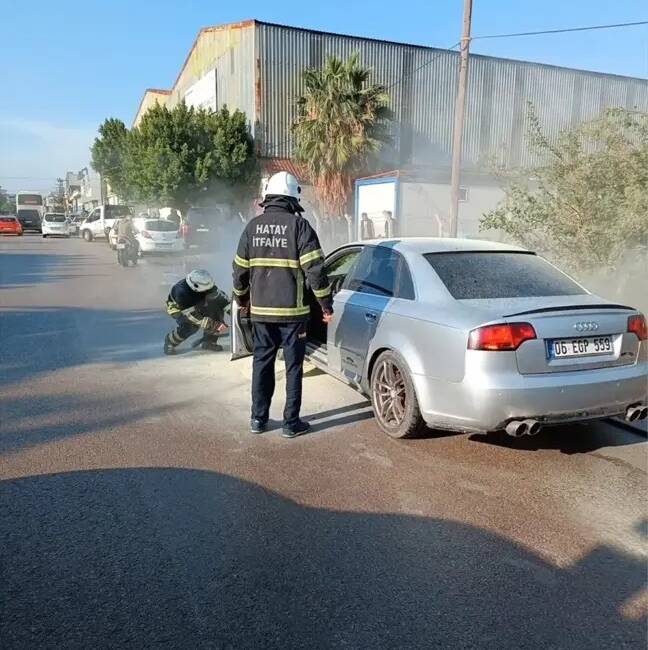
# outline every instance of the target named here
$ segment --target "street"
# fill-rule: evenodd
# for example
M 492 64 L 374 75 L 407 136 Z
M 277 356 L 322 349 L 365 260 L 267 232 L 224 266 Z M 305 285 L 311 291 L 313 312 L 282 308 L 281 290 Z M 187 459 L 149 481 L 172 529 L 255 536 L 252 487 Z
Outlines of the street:
M 284 384 L 279 383 L 273 411 L 274 429 L 258 437 L 248 433 L 250 360 L 229 361 L 229 352 L 190 351 L 172 358 L 162 355 L 163 336 L 174 325 L 163 309 L 169 287 L 195 265 L 208 265 L 225 291 L 230 258 L 147 257 L 135 268 L 122 269 L 105 243 L 26 236 L 0 239 L 0 580 L 0 647 L 5 648 L 341 648 L 644 648 L 648 593 L 646 589 L 646 437 L 606 422 L 549 429 L 519 440 L 500 435 L 453 435 L 430 431 L 423 439 L 395 441 L 378 431 L 365 398 L 307 364 L 302 414 L 313 423 L 312 433 L 289 441 L 279 436 Z

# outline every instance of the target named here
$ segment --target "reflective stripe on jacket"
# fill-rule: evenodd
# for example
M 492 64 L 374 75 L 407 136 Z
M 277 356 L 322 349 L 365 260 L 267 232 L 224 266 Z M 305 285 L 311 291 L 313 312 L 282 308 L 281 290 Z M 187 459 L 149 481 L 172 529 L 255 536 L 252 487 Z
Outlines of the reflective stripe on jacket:
M 245 229 L 241 237 L 233 265 L 233 278 L 234 294 L 243 300 L 249 300 L 252 320 L 268 322 L 279 322 L 309 320 L 310 307 L 305 297 L 305 281 L 309 286 L 324 309 L 331 309 L 331 289 L 324 270 L 324 256 L 316 233 L 308 221 L 294 212 L 288 200 L 278 198 L 269 202 L 263 214 L 252 220 Z

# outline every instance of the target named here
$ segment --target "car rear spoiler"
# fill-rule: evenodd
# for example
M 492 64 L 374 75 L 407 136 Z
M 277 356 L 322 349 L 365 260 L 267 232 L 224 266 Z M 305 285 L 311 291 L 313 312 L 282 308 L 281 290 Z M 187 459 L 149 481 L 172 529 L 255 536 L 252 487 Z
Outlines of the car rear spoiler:
M 540 313 L 570 310 L 580 310 L 603 309 L 613 309 L 629 311 L 636 311 L 636 309 L 625 305 L 609 303 L 602 304 L 572 305 L 554 306 L 536 309 L 509 314 L 504 316 L 506 318 Z

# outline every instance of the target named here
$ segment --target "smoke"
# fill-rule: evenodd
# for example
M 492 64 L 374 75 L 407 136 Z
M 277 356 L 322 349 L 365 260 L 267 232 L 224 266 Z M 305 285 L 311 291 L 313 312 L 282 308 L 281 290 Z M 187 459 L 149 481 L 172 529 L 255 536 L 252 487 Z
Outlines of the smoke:
M 576 279 L 588 289 L 594 293 L 618 303 L 637 308 L 645 314 L 648 314 L 648 247 L 635 247 L 627 250 L 622 257 L 622 261 L 618 264 L 617 268 L 603 268 L 597 271 L 579 274 Z

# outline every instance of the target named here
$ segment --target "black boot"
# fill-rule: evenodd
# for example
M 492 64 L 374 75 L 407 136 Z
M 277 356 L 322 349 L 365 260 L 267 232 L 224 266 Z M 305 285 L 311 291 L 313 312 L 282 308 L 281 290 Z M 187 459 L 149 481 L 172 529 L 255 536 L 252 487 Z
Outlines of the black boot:
M 223 347 L 217 343 L 217 337 L 204 337 L 201 344 L 201 349 L 210 351 L 219 352 L 223 350 Z

